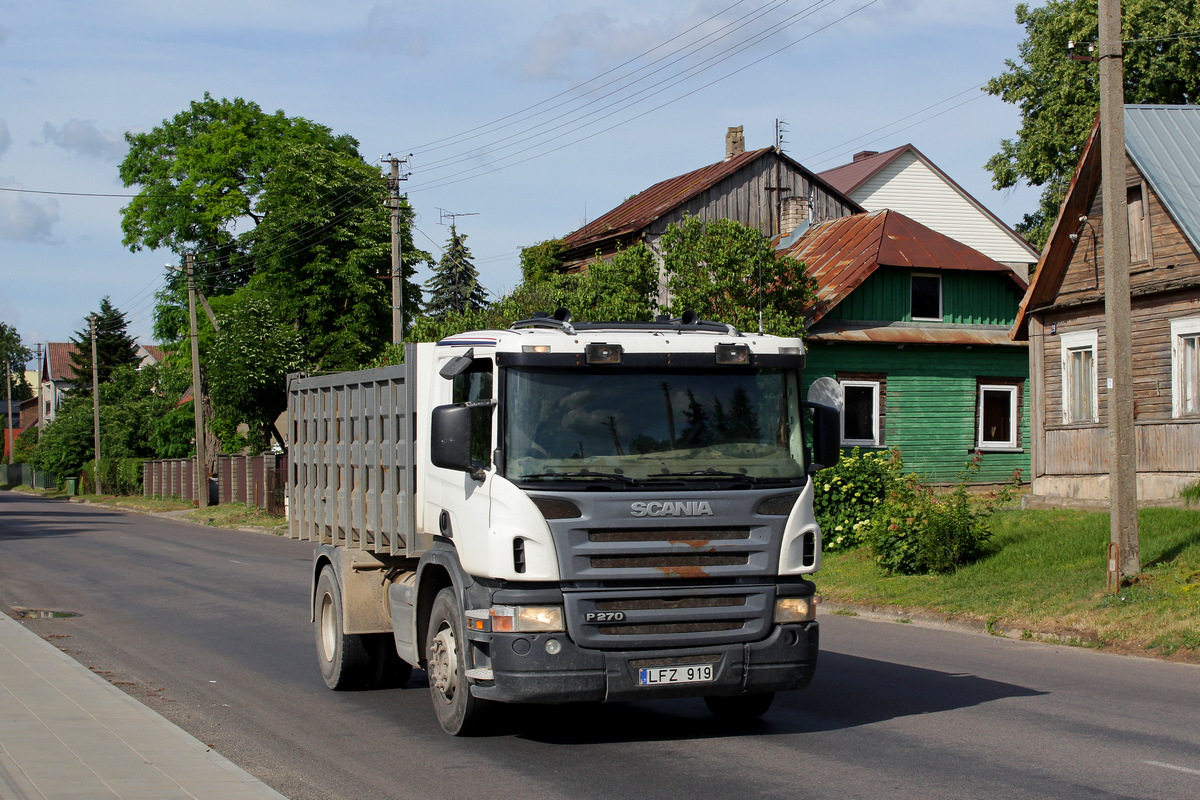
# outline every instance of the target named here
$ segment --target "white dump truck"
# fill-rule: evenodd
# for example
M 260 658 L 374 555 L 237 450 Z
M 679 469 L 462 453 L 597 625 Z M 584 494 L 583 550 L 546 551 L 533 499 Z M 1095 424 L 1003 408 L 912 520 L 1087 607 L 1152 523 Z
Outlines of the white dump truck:
M 290 535 L 314 542 L 312 610 L 320 669 L 332 690 L 405 685 L 413 668 L 425 669 L 438 721 L 451 735 L 471 731 L 488 701 L 546 703 L 701 696 L 716 715 L 751 718 L 767 711 L 775 692 L 805 687 L 814 675 L 818 651 L 817 594 L 809 576 L 820 567 L 820 530 L 814 518 L 812 474 L 839 458 L 837 409 L 801 402 L 801 340 L 752 334 L 688 315 L 635 323 L 573 323 L 562 310 L 496 330 L 463 333 L 434 343 L 406 345 L 404 365 L 322 376 L 290 378 Z

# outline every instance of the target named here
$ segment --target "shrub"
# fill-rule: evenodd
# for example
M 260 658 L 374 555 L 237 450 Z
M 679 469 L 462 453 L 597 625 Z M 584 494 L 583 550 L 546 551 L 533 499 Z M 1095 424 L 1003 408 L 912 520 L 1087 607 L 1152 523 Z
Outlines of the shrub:
M 92 461 L 84 465 L 80 478 L 80 491 L 120 495 L 136 495 L 142 492 L 142 459 L 134 458 L 101 458 L 99 462 L 99 481 L 93 474 L 94 466 Z
M 985 497 L 972 497 L 966 486 L 978 473 L 980 457 L 978 451 L 975 458 L 967 464 L 956 487 L 947 494 L 939 494 L 915 475 L 905 475 L 894 481 L 865 534 L 878 565 L 885 574 L 939 574 L 951 572 L 981 556 L 991 535 L 990 519 L 998 503 L 1010 499 L 1020 480 L 1019 470 L 1001 492 Z
M 814 511 L 822 532 L 822 549 L 826 551 L 844 550 L 859 546 L 872 519 L 887 493 L 888 487 L 897 479 L 901 462 L 898 451 L 887 452 L 871 451 L 863 453 L 855 447 L 849 455 L 844 456 L 837 465 L 821 471 L 815 476 L 814 497 Z

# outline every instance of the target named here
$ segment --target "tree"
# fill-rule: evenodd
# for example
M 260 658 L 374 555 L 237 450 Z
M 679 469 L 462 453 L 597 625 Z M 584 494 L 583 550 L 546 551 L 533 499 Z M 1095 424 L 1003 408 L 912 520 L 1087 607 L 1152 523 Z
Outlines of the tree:
M 1019 61 L 1007 60 L 1005 72 L 986 83 L 985 91 L 1021 108 L 1022 123 L 1016 139 L 1002 139 L 1000 151 L 986 163 L 996 189 L 1006 189 L 1022 181 L 1044 188 L 1038 210 L 1026 215 L 1016 229 L 1037 246 L 1045 244 L 1099 108 L 1098 64 L 1071 59 L 1071 54 L 1088 55 L 1088 46 L 1098 41 L 1097 0 L 1049 0 L 1044 6 L 1031 9 L 1025 2 L 1016 6 L 1016 22 L 1026 28 L 1026 38 L 1019 46 Z M 1122 0 L 1125 103 L 1148 104 L 1194 104 L 1200 91 L 1200 50 L 1193 35 L 1200 23 L 1200 0 Z
M 243 291 L 220 318 L 221 328 L 211 349 L 207 376 L 214 408 L 218 415 L 229 418 L 234 424 L 245 423 L 260 436 L 253 449 L 261 449 L 271 431 L 280 439 L 273 422 L 287 407 L 286 375 L 301 368 L 304 347 L 295 328 L 281 320 L 267 296 Z
M 388 187 L 378 169 L 363 162 L 353 137 L 333 134 L 328 127 L 278 111 L 268 115 L 257 104 L 240 98 L 219 100 L 208 95 L 147 133 L 127 134 L 130 149 L 119 170 L 126 186 L 140 185 L 140 192 L 123 210 L 124 243 L 133 250 L 165 247 L 180 255 L 194 251 L 198 287 L 209 297 L 231 293 L 245 286 L 272 297 L 272 305 L 300 331 L 311 367 L 340 370 L 360 364 L 380 352 L 390 337 L 390 290 L 379 278 L 390 274 L 390 218 L 382 202 Z M 173 271 L 156 310 L 156 334 L 165 340 L 181 339 L 186 326 L 184 277 Z M 429 261 L 430 255 L 412 246 L 410 207 L 401 208 L 406 317 L 412 319 L 420 307 L 420 290 L 412 279 L 417 264 Z
M 107 383 L 116 369 L 123 366 L 130 366 L 138 364 L 137 345 L 127 331 L 128 324 L 124 314 L 113 305 L 106 295 L 101 301 L 99 310 L 90 316 L 95 318 L 96 357 L 96 377 L 99 384 Z M 76 346 L 69 356 L 75 384 L 72 393 L 90 398 L 92 389 L 92 362 L 91 325 L 77 332 L 71 341 Z
M 11 398 L 14 402 L 26 400 L 33 396 L 33 391 L 26 381 L 24 375 L 27 364 L 34 354 L 25 346 L 16 328 L 6 323 L 0 322 L 0 359 L 7 363 L 7 371 L 10 383 L 0 396 L 0 400 L 7 401 L 11 391 Z
M 487 291 L 478 283 L 478 272 L 471 260 L 471 253 L 464 243 L 468 235 L 458 233 L 454 224 L 451 224 L 449 241 L 442 257 L 429 280 L 424 285 L 429 294 L 424 313 L 435 318 L 441 318 L 452 312 L 461 314 L 469 309 L 479 311 L 486 305 Z
M 660 240 L 670 293 L 668 311 L 677 316 L 688 310 L 695 310 L 703 318 L 729 323 L 742 330 L 757 331 L 761 322 L 764 333 L 799 337 L 803 332 L 803 310 L 815 297 L 815 282 L 795 259 L 779 256 L 767 238 L 757 230 L 727 218 L 704 223 L 696 217 L 686 217 L 682 222 L 671 224 Z

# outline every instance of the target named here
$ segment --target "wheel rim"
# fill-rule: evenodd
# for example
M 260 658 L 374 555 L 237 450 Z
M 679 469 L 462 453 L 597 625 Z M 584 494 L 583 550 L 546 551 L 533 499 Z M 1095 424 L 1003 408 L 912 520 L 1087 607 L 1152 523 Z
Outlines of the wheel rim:
M 325 593 L 322 598 L 320 615 L 321 625 L 321 635 L 322 655 L 326 661 L 332 661 L 335 655 L 337 634 L 334 613 L 334 604 L 330 594 Z
M 446 702 L 453 702 L 457 683 L 457 649 L 453 629 L 444 622 L 431 642 L 429 657 L 429 676 L 432 687 Z

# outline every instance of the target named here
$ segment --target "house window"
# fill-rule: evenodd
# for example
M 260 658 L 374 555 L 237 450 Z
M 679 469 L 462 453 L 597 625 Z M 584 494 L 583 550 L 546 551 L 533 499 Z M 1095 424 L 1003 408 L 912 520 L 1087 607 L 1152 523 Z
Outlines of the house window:
M 1172 354 L 1172 404 L 1174 417 L 1196 416 L 1200 414 L 1200 318 L 1171 320 Z
M 911 318 L 915 320 L 938 321 L 942 320 L 942 283 L 940 275 L 920 274 L 911 274 Z
M 1013 384 L 985 383 L 981 382 L 978 388 L 978 425 L 977 446 L 981 449 L 1010 449 L 1018 447 L 1019 394 L 1019 385 Z
M 1127 188 L 1128 234 L 1129 242 L 1130 260 L 1134 262 L 1148 260 L 1149 254 L 1146 217 L 1142 186 L 1138 184 Z
M 1097 350 L 1097 332 L 1093 330 L 1062 334 L 1061 338 L 1063 420 L 1064 424 L 1098 422 L 1096 354 Z
M 840 382 L 844 398 L 842 418 L 842 444 L 846 446 L 875 446 L 880 443 L 879 428 L 880 417 L 879 410 L 880 383 L 876 381 L 845 380 Z

